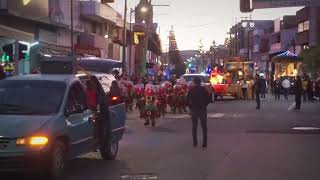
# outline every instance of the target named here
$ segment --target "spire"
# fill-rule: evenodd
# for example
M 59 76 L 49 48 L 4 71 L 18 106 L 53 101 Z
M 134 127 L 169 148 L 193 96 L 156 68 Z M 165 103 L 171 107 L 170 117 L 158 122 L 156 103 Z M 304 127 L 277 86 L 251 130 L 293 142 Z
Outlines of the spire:
M 173 26 L 171 26 L 171 30 L 169 32 L 169 51 L 174 51 L 178 50 L 177 44 L 173 28 Z

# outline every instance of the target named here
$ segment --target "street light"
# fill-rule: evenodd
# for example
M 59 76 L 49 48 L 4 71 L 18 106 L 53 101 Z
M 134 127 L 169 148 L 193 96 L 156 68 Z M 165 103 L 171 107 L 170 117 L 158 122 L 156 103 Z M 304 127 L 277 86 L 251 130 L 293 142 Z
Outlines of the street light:
M 140 11 L 143 13 L 146 13 L 148 10 L 148 8 L 146 7 L 141 7 Z

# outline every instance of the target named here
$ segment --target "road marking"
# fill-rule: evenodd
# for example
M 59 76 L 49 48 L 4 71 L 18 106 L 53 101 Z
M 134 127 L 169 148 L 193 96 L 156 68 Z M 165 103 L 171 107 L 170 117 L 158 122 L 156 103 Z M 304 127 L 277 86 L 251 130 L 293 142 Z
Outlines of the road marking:
M 135 174 L 137 175 L 131 174 L 133 175 L 121 175 L 120 178 L 124 180 L 155 180 L 159 179 L 159 176 L 155 174 Z
M 225 114 L 223 113 L 210 113 L 209 115 L 208 113 L 208 118 L 221 118 L 225 116 Z
M 295 107 L 296 105 L 295 101 L 288 109 L 288 111 L 292 111 Z
M 295 127 L 291 129 L 295 130 L 308 131 L 320 130 L 320 128 L 316 127 Z

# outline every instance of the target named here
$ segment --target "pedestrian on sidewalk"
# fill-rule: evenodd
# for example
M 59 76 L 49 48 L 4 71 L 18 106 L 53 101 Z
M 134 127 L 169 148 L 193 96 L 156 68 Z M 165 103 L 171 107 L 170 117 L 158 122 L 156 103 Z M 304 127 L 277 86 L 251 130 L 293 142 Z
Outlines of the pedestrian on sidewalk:
M 275 96 L 275 100 L 280 100 L 281 86 L 280 80 L 278 78 L 275 82 L 274 89 Z
M 260 104 L 261 106 L 260 101 L 260 95 L 262 88 L 262 83 L 260 78 L 258 74 L 257 73 L 255 80 L 253 88 L 254 86 L 254 90 L 256 98 L 256 102 L 257 104 L 256 109 L 260 109 Z
M 291 86 L 291 84 L 288 78 L 285 78 L 282 82 L 283 91 L 285 99 L 286 100 L 288 100 L 289 91 Z
M 302 96 L 303 94 L 303 100 L 306 101 L 307 99 L 307 90 L 308 80 L 306 76 L 305 76 L 302 82 L 302 87 L 303 91 Z
M 247 93 L 248 85 L 246 80 L 242 80 L 241 83 L 241 88 L 243 96 L 243 99 L 246 100 L 247 98 Z
M 262 76 L 260 77 L 261 83 L 261 87 L 262 85 L 261 92 L 261 98 L 265 99 L 266 98 L 265 94 L 266 96 L 267 87 L 267 83 L 266 79 Z
M 295 110 L 300 110 L 301 108 L 301 95 L 303 91 L 302 82 L 300 76 L 297 76 L 294 84 L 295 98 L 296 105 Z
M 195 148 L 198 144 L 197 137 L 197 131 L 198 119 L 200 119 L 203 132 L 203 146 L 201 147 L 206 148 L 207 146 L 207 107 L 210 103 L 210 99 L 209 94 L 205 87 L 201 87 L 201 79 L 196 77 L 195 77 L 193 81 L 194 85 L 189 91 L 187 95 L 187 104 L 188 104 L 191 111 L 192 123 L 193 147 L 194 146 Z

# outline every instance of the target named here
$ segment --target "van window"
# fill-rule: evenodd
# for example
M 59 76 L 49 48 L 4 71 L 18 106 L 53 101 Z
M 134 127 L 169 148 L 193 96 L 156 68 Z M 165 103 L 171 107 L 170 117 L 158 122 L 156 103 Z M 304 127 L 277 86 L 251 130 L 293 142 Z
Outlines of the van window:
M 47 81 L 33 80 L 2 80 L 0 83 L 0 114 L 25 115 L 48 115 L 58 113 L 63 99 L 65 94 L 66 86 L 64 82 Z
M 70 109 L 74 107 L 76 105 L 81 105 L 86 111 L 88 108 L 86 98 L 86 96 L 83 89 L 81 84 L 79 83 L 75 83 L 70 89 L 68 96 L 67 104 L 66 105 L 66 109 Z

